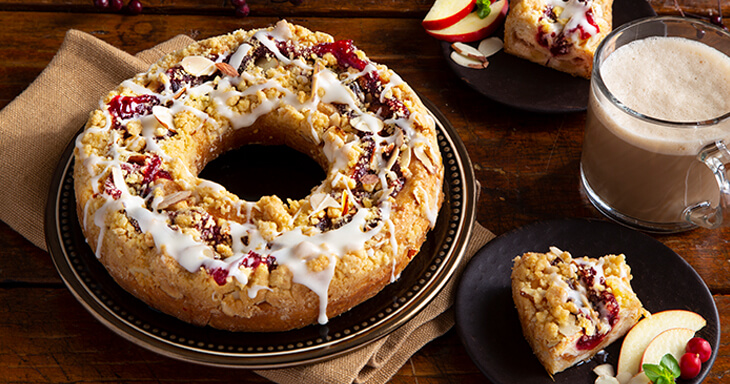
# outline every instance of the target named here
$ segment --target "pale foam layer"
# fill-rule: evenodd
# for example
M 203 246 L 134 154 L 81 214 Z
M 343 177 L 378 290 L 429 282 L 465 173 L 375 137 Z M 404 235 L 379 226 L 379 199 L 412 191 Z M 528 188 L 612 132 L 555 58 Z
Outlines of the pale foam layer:
M 626 106 L 645 115 L 669 121 L 688 122 L 709 120 L 730 112 L 730 57 L 705 44 L 679 37 L 650 37 L 620 47 L 608 57 L 601 67 L 601 76 L 609 91 Z M 613 108 L 599 109 L 592 98 L 591 103 L 599 118 L 617 135 L 637 146 L 659 152 L 692 155 L 707 143 L 715 139 L 729 136 L 730 125 L 727 121 L 712 127 L 674 129 L 641 123 L 634 118 Z
M 720 116 L 730 111 L 730 57 L 707 45 L 691 40 L 675 37 L 653 37 L 636 41 L 621 47 L 610 55 L 601 68 L 601 75 L 609 90 L 620 100 L 632 109 L 649 116 L 672 121 L 702 121 Z

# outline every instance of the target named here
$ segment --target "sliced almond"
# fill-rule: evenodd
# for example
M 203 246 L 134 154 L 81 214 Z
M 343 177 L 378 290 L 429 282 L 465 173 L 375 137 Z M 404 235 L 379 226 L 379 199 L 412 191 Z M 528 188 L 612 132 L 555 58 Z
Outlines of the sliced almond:
M 160 106 L 153 106 L 152 113 L 159 123 L 167 129 L 174 129 L 174 125 L 173 116 L 171 112 L 168 108 Z
M 233 77 L 238 77 L 239 75 L 238 71 L 232 66 L 230 64 L 221 62 L 219 63 L 215 63 L 215 67 L 223 74 L 226 76 Z
M 173 193 L 164 197 L 159 203 L 156 208 L 159 210 L 165 209 L 177 203 L 185 200 L 191 196 L 193 192 L 185 190 L 186 191 L 181 191 Z
M 608 376 L 612 377 L 616 374 L 615 373 L 614 367 L 610 364 L 606 363 L 607 364 L 602 364 L 597 366 L 593 368 L 593 372 L 598 376 Z
M 482 40 L 479 44 L 477 50 L 486 57 L 492 56 L 493 55 L 502 49 L 504 45 L 501 39 L 497 37 L 492 37 Z
M 600 376 L 595 380 L 595 384 L 620 384 L 620 382 L 614 377 L 604 376 Z
M 400 164 L 403 168 L 407 168 L 410 166 L 411 158 L 411 151 L 406 149 L 407 150 L 402 150 L 400 153 L 400 158 L 399 160 Z
M 429 173 L 435 173 L 436 170 L 433 163 L 430 158 L 427 154 L 425 150 L 425 145 L 421 144 L 422 145 L 416 145 L 413 149 L 414 154 L 418 160 L 422 163 Z
M 205 76 L 210 75 L 214 73 L 216 69 L 215 63 L 209 59 L 201 56 L 189 56 L 184 58 L 181 62 L 181 64 L 184 70 L 194 76 Z
M 366 173 L 368 174 L 363 175 L 360 180 L 363 185 L 367 187 L 373 187 L 377 184 L 380 180 L 377 175 L 370 173 Z M 368 191 L 372 191 L 372 188 L 371 189 Z M 368 190 L 367 188 L 365 189 Z
M 399 148 L 395 148 L 392 152 L 386 165 L 386 169 L 390 170 L 391 169 L 392 169 L 396 162 L 400 157 L 400 150 Z
M 312 207 L 312 211 L 315 212 L 321 211 L 321 210 L 332 207 L 333 208 L 342 206 L 332 197 L 328 194 L 324 193 L 315 193 L 310 196 L 310 204 Z
M 485 55 L 475 48 L 469 45 L 460 42 L 452 43 L 452 48 L 458 53 L 471 59 L 483 62 L 488 61 Z
M 134 154 L 130 156 L 129 157 L 127 161 L 130 162 L 140 164 L 144 164 L 146 160 L 146 156 L 145 156 L 141 154 Z
M 345 191 L 344 189 L 342 196 L 341 215 L 342 216 L 346 215 L 349 211 L 351 203 L 350 204 L 349 194 L 346 189 Z
M 462 55 L 455 51 L 453 51 L 450 56 L 453 61 L 459 65 L 470 68 L 475 69 L 481 69 L 486 68 L 486 65 L 488 65 L 488 62 L 482 62 L 477 60 L 471 59 L 463 55 Z
M 174 99 L 176 100 L 180 98 L 187 90 L 187 87 L 185 87 L 178 89 L 178 90 L 173 96 Z

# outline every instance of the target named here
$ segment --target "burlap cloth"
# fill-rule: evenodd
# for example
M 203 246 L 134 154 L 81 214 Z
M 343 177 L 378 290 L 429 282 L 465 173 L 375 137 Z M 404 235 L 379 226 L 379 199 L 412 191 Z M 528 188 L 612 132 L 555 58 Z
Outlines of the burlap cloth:
M 147 69 L 149 65 L 166 53 L 183 48 L 193 41 L 189 36 L 178 36 L 151 49 L 130 55 L 84 32 L 70 30 L 58 52 L 48 66 L 28 88 L 0 112 L 0 219 L 42 249 L 46 249 L 43 226 L 46 201 L 52 175 L 58 164 L 63 150 L 86 120 L 90 111 L 97 107 L 100 97 L 126 79 Z M 487 242 L 495 236 L 476 222 L 465 258 L 455 277 L 430 304 L 410 321 L 389 335 L 356 350 L 331 360 L 292 368 L 257 371 L 260 375 L 276 382 L 303 384 L 383 383 L 389 380 L 411 356 L 425 344 L 449 330 L 454 324 L 452 305 L 456 282 L 467 260 Z

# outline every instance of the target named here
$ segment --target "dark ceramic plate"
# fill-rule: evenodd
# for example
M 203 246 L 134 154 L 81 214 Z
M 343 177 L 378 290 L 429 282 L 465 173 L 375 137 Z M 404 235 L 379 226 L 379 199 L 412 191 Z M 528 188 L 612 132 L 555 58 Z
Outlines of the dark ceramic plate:
M 587 107 L 589 86 L 588 80 L 557 71 L 508 54 L 502 50 L 489 58 L 490 63 L 487 69 L 479 70 L 462 67 L 449 58 L 452 51 L 450 43 L 442 42 L 442 50 L 450 67 L 458 77 L 478 92 L 492 100 L 520 109 L 536 112 L 555 113 L 584 111 Z M 613 13 L 613 28 L 636 19 L 657 15 L 646 0 L 614 0 Z M 504 29 L 500 28 L 496 35 L 502 40 Z
M 455 130 L 428 100 L 423 101 L 436 117 L 439 143 L 445 166 L 444 201 L 436 226 L 429 234 L 418 255 L 395 283 L 389 285 L 377 295 L 346 313 L 332 319 L 325 325 L 314 325 L 293 331 L 269 333 L 237 333 L 190 325 L 151 308 L 118 286 L 98 261 L 86 243 L 78 222 L 73 186 L 73 140 L 69 145 L 58 167 L 49 196 L 46 217 L 46 235 L 48 248 L 58 271 L 67 286 L 83 306 L 103 324 L 129 341 L 172 358 L 209 365 L 242 368 L 277 368 L 325 360 L 363 346 L 393 331 L 412 318 L 434 298 L 448 281 L 461 261 L 470 236 L 475 214 L 476 185 L 471 164 L 464 146 Z M 307 195 L 310 188 L 320 183 L 323 178 L 322 170 L 308 158 L 285 148 L 246 147 L 226 154 L 207 165 L 202 175 L 221 183 L 244 198 L 255 198 L 264 194 L 279 193 L 283 196 Z M 271 150 L 289 159 L 286 163 L 260 162 L 261 157 L 271 156 Z M 261 180 L 271 181 L 271 175 L 282 175 L 276 182 L 262 186 Z M 256 177 L 258 189 L 251 190 L 248 181 Z M 303 184 L 305 189 L 292 190 L 292 184 Z
M 699 384 L 708 373 L 716 357 L 720 337 L 718 312 L 711 294 L 702 279 L 686 261 L 660 242 L 646 235 L 611 222 L 579 219 L 565 219 L 535 223 L 502 235 L 491 241 L 477 253 L 467 266 L 458 287 L 455 305 L 456 322 L 459 335 L 469 355 L 485 376 L 495 384 L 530 384 L 593 383 L 596 377 L 592 369 L 605 361 L 616 367 L 622 339 L 617 340 L 600 355 L 586 363 L 556 374 L 553 381 L 533 354 L 522 334 L 517 314 L 511 295 L 510 276 L 513 258 L 529 251 L 547 252 L 550 246 L 555 246 L 576 256 L 598 257 L 611 253 L 624 253 L 633 275 L 632 286 L 647 310 L 653 313 L 670 309 L 686 309 L 701 314 L 707 321 L 707 325 L 697 333 L 713 345 L 713 353 L 697 378 L 682 382 Z

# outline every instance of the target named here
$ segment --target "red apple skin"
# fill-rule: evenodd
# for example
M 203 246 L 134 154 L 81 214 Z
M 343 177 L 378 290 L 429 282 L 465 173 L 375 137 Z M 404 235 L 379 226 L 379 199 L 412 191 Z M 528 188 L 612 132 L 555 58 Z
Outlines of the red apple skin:
M 427 33 L 435 38 L 449 42 L 463 42 L 465 43 L 480 40 L 490 35 L 501 25 L 505 18 L 509 8 L 508 4 L 508 0 L 504 0 L 504 5 L 497 16 L 492 23 L 481 29 L 467 32 L 454 34 L 444 33 L 444 30 L 426 30 Z M 491 4 L 493 5 L 500 2 L 498 1 Z
M 476 0 L 471 0 L 463 9 L 457 10 L 452 14 L 446 17 L 438 19 L 433 19 L 429 20 L 425 19 L 422 22 L 422 26 L 427 30 L 438 30 L 446 28 L 456 23 L 461 20 L 469 14 L 474 8 L 476 4 Z M 439 0 L 436 0 L 435 7 Z M 428 14 L 425 16 L 428 17 Z

